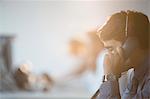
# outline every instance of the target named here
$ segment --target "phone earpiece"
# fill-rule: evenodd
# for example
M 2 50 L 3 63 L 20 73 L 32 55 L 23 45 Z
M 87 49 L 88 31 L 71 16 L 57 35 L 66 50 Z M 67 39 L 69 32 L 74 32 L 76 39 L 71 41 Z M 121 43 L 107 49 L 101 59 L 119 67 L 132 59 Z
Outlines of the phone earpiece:
M 129 57 L 138 46 L 138 44 L 137 39 L 133 37 L 131 37 L 127 38 L 127 39 L 123 45 L 122 47 L 124 51 L 124 57 L 126 61 Z

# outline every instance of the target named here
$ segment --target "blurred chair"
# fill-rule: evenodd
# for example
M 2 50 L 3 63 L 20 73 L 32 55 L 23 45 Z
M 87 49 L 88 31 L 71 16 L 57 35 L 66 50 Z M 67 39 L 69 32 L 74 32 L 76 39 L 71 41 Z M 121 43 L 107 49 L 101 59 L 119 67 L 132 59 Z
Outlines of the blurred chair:
M 5 65 L 7 71 L 10 72 L 12 69 L 12 41 L 14 38 L 14 36 L 9 36 L 4 35 L 0 36 L 0 54 L 1 60 L 2 60 L 4 65 Z
M 12 41 L 14 38 L 14 36 L 10 36 L 2 35 L 0 37 L 0 91 L 12 91 L 17 89 L 17 87 L 12 75 Z

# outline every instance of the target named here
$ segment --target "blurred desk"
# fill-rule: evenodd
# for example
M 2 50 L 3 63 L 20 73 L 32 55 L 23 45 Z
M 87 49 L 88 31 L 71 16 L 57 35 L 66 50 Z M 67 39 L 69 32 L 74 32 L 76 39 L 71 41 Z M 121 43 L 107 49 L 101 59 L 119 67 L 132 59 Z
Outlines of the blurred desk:
M 82 89 L 73 89 L 69 87 L 70 88 L 64 87 L 66 88 L 60 88 L 60 85 L 59 88 L 52 88 L 52 90 L 47 92 L 35 92 L 25 91 L 9 92 L 0 92 L 0 99 L 90 99 L 91 95 L 87 92 L 81 88 Z
M 0 93 L 0 99 L 37 99 L 35 98 L 40 99 L 46 99 L 44 98 L 48 99 L 46 98 L 51 99 L 73 99 L 71 98 L 76 99 L 90 99 L 90 95 L 89 97 L 88 94 L 84 93 L 70 93 L 66 92 L 60 93 L 47 93 L 33 92 L 19 92 L 15 93 Z
M 94 93 L 90 93 L 89 89 L 85 86 L 87 86 L 86 83 L 83 83 L 84 79 L 72 79 L 74 80 L 70 80 L 68 81 L 66 80 L 62 81 L 64 80 L 59 81 L 53 85 L 52 89 L 51 90 L 47 92 L 43 92 L 42 90 L 42 92 L 37 90 L 35 91 L 22 91 L 18 90 L 20 91 L 6 92 L 0 92 L 0 99 L 90 99 L 91 97 L 95 92 Z

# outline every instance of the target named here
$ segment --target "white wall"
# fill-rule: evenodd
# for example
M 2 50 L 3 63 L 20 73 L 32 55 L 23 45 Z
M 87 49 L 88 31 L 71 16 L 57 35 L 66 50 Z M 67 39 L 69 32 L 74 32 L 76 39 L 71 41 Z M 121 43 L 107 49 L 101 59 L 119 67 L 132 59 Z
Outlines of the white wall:
M 143 1 L 116 1 L 118 2 L 112 1 L 74 1 L 48 1 L 44 0 L 32 1 L 28 0 L 28 1 L 23 0 L 19 1 L 19 0 L 15 1 L 11 0 L 4 0 L 0 2 L 0 3 L 3 8 L 2 13 L 1 13 L 4 17 L 0 19 L 0 21 L 3 21 L 3 28 L 0 29 L 0 33 L 11 34 L 15 34 L 16 36 L 14 51 L 14 63 L 17 64 L 25 60 L 29 60 L 33 62 L 35 68 L 35 72 L 49 71 L 53 74 L 59 74 L 64 70 L 68 68 L 72 65 L 72 61 L 67 55 L 67 43 L 71 37 L 75 35 L 79 35 L 84 36 L 85 32 L 94 28 L 95 28 L 105 22 L 106 17 L 117 11 L 130 9 L 131 10 L 137 10 L 150 15 L 147 0 Z
M 0 0 L 0 33 L 2 30 L 2 5 Z
M 150 2 L 149 0 L 148 7 L 148 14 L 150 20 Z

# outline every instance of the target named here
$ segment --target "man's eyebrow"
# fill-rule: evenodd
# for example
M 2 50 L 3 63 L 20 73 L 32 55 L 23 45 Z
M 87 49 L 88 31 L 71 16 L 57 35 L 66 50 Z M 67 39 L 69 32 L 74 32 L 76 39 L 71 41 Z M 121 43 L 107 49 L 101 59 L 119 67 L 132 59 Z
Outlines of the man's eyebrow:
M 103 47 L 109 49 L 110 48 L 114 48 L 111 46 L 105 46 L 107 47 Z

